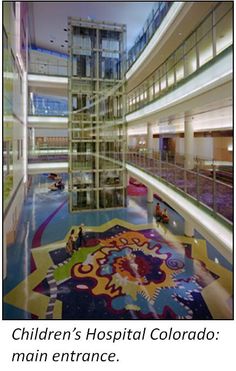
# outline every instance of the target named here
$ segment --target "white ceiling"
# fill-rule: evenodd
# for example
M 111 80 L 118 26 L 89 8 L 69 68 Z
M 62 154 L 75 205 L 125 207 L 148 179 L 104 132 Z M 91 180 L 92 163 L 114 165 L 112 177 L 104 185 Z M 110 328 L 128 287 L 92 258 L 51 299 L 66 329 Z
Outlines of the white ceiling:
M 127 25 L 127 45 L 128 49 L 132 46 L 136 37 L 137 37 L 152 9 L 154 2 L 124 2 L 120 1 L 114 2 L 109 1 L 99 2 L 95 1 L 77 2 L 58 1 L 44 2 L 33 1 L 29 2 L 30 14 L 30 25 L 31 43 L 35 44 L 36 46 L 60 52 L 67 53 L 67 31 L 63 30 L 67 28 L 67 19 L 69 16 L 86 18 L 102 21 L 107 21 L 125 24 Z M 49 41 L 53 39 L 53 43 Z

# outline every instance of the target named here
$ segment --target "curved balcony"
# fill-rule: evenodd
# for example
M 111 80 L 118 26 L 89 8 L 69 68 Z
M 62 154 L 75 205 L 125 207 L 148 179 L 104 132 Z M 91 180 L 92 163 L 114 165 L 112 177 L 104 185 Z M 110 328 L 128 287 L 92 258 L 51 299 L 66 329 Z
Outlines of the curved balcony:
M 153 72 L 140 84 L 127 94 L 127 113 L 128 115 L 154 102 L 183 85 L 183 83 L 188 82 L 197 74 L 216 60 L 217 61 L 221 55 L 225 55 L 227 51 L 231 51 L 232 43 L 232 3 L 222 3 L 217 6 L 189 36 L 168 58 L 168 59 Z
M 141 33 L 138 36 L 132 48 L 128 52 L 128 56 L 127 65 L 128 69 L 133 65 L 149 42 L 156 31 L 160 26 L 162 22 L 167 14 L 173 3 L 169 1 L 165 2 L 156 2 L 154 6 L 150 15 L 146 21 Z
M 126 168 L 130 176 L 135 178 L 140 182 L 146 185 L 151 192 L 157 192 L 160 197 L 167 202 L 169 206 L 173 208 L 184 218 L 186 222 L 192 224 L 194 229 L 196 229 L 203 236 L 230 262 L 232 262 L 232 252 L 233 244 L 232 227 L 222 222 L 222 220 L 218 220 L 214 215 L 208 212 L 206 208 L 199 207 L 197 203 L 195 203 L 183 193 L 178 192 L 177 188 L 170 187 L 170 183 L 165 182 L 151 173 L 147 172 L 145 168 L 140 168 L 135 164 L 126 164 Z
M 231 225 L 233 218 L 233 185 L 225 183 L 225 177 L 227 177 L 228 183 L 232 183 L 232 168 L 229 167 L 228 171 L 220 171 L 214 161 L 208 164 L 208 170 L 202 168 L 200 159 L 195 159 L 195 167 L 191 170 L 186 170 L 183 165 L 184 161 L 176 161 L 176 158 L 168 158 L 167 154 L 164 155 L 165 159 L 163 161 L 163 153 L 162 155 L 155 153 L 144 153 L 130 152 L 126 154 L 126 162 L 135 166 L 158 179 L 160 181 L 181 193 L 185 197 L 191 200 L 194 204 L 200 208 L 202 208 L 219 220 L 224 223 Z

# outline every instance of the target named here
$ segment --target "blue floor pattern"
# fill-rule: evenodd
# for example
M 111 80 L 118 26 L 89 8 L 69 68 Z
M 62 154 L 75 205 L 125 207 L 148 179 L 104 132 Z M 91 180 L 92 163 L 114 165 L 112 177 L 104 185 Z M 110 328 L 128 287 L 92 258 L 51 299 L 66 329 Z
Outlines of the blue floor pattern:
M 7 262 L 7 277 L 4 281 L 4 295 L 6 295 L 25 279 L 36 269 L 31 253 L 33 248 L 38 248 L 64 239 L 71 227 L 81 225 L 98 227 L 114 219 L 118 219 L 137 226 L 142 225 L 156 224 L 157 228 L 148 232 L 160 239 L 159 229 L 161 236 L 170 233 L 174 236 L 182 236 L 184 232 L 184 219 L 165 203 L 158 200 L 162 208 L 167 208 L 170 217 L 170 221 L 167 228 L 160 223 L 156 223 L 153 214 L 156 201 L 152 204 L 147 204 L 145 196 L 129 196 L 127 208 L 102 211 L 82 212 L 75 214 L 69 214 L 67 185 L 65 191 L 51 192 L 48 188 L 50 181 L 45 174 L 32 177 L 32 184 L 23 208 L 17 232 L 16 242 L 8 247 Z M 187 284 L 186 276 L 183 280 L 186 291 L 192 291 L 191 296 L 186 296 L 181 293 L 182 288 L 178 289 L 179 283 L 167 292 L 164 288 L 156 293 L 148 302 L 139 292 L 134 301 L 133 294 L 128 295 L 122 294 L 120 298 L 109 299 L 109 304 L 106 296 L 103 292 L 92 294 L 95 277 L 91 276 L 81 277 L 72 274 L 66 281 L 57 283 L 57 300 L 63 302 L 63 306 L 61 318 L 66 319 L 118 319 L 160 318 L 169 319 L 183 318 L 202 319 L 211 319 L 212 317 L 198 289 L 198 285 L 204 287 L 205 283 L 194 280 Z M 13 305 L 4 302 L 4 319 L 33 319 L 37 316 Z M 208 259 L 225 269 L 232 272 L 232 266 L 209 242 L 205 241 Z M 135 263 L 139 272 L 146 269 L 145 278 L 150 272 L 151 267 L 150 258 L 143 258 L 141 251 L 134 250 L 131 255 L 135 257 Z M 172 299 L 178 297 L 177 304 L 183 308 L 189 308 L 178 317 L 171 307 L 163 304 L 168 301 L 168 297 L 171 302 L 175 304 Z M 51 258 L 55 264 L 66 259 L 64 248 L 50 252 Z M 37 232 L 46 220 L 52 213 L 56 213 L 43 230 L 39 246 L 33 246 Z M 45 278 L 35 288 L 35 292 L 42 292 L 50 297 L 50 289 Z M 86 234 L 86 239 L 91 241 L 92 248 L 96 236 L 91 232 Z M 204 267 L 207 276 L 210 271 L 211 280 L 217 280 L 217 275 Z M 109 228 L 99 237 L 107 241 L 109 236 Z M 150 314 L 147 307 L 151 299 L 155 314 Z M 166 254 L 171 252 L 165 251 L 165 246 L 161 246 L 158 254 Z M 87 286 L 91 290 L 74 290 L 78 286 Z M 195 232 L 195 240 L 205 240 L 199 233 Z M 186 250 L 185 265 L 190 257 L 187 252 L 188 246 L 183 245 Z M 125 227 L 120 227 L 116 232 L 125 233 Z M 132 270 L 126 266 L 126 270 L 132 279 Z M 121 249 L 127 256 L 127 251 L 123 245 Z M 67 175 L 63 174 L 64 180 L 67 184 Z M 125 310 L 127 306 L 136 310 Z M 154 273 L 149 275 L 152 282 Z M 114 231 L 110 229 L 110 234 L 114 236 Z M 125 264 L 123 255 L 121 262 Z M 142 231 L 144 237 L 146 232 Z M 111 255 L 109 259 L 114 259 Z M 159 308 L 161 302 L 162 308 Z

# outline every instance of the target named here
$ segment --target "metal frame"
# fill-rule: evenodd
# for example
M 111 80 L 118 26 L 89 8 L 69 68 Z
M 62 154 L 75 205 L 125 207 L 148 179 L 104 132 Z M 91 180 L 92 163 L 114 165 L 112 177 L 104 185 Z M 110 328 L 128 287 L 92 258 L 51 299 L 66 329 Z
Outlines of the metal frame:
M 126 206 L 126 184 L 125 167 L 126 135 L 125 112 L 126 105 L 125 98 L 126 25 L 107 22 L 99 22 L 86 19 L 70 17 L 68 21 L 68 49 L 69 53 L 68 68 L 69 82 L 68 87 L 69 133 L 69 201 L 70 212 L 76 212 L 82 210 L 103 209 Z M 116 69 L 116 74 L 112 72 L 107 76 L 102 74 L 102 68 L 105 68 L 106 58 L 112 61 L 108 63 L 119 63 L 120 73 Z M 106 171 L 111 174 L 118 173 L 119 184 L 102 184 L 102 178 Z M 102 35 L 107 37 L 107 49 L 102 42 Z M 119 152 L 119 161 L 114 160 L 115 152 Z M 73 106 L 73 98 L 76 103 L 76 110 Z M 119 114 L 115 115 L 115 106 Z M 118 41 L 114 48 L 114 40 Z M 82 59 L 85 64 L 82 69 Z M 81 107 L 78 102 L 80 98 Z M 108 197 L 111 201 L 109 205 Z

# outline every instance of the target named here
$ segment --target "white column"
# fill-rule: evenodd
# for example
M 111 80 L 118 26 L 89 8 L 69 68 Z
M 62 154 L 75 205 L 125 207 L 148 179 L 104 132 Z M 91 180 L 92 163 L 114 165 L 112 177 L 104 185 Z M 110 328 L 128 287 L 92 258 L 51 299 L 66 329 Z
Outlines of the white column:
M 193 237 L 194 235 L 194 227 L 192 223 L 188 221 L 185 220 L 184 225 L 184 232 L 185 236 L 189 237 Z
M 184 125 L 184 146 L 185 164 L 185 168 L 186 170 L 190 170 L 193 169 L 194 165 L 194 135 L 193 122 L 192 117 L 186 118 L 185 116 Z
M 147 123 L 147 149 L 148 153 L 150 153 L 151 154 L 153 150 L 153 136 L 152 125 L 151 123 Z
M 148 203 L 152 203 L 153 201 L 153 193 L 152 189 L 148 188 L 147 191 L 147 201 Z

